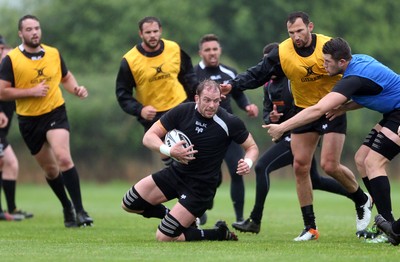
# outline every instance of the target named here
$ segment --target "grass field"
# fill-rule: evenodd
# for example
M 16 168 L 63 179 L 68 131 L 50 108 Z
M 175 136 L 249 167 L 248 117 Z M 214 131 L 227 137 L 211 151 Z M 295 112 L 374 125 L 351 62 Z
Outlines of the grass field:
M 265 208 L 261 231 L 258 235 L 238 233 L 239 242 L 210 242 L 160 243 L 155 240 L 155 232 L 159 219 L 145 219 L 140 216 L 124 213 L 120 207 L 121 198 L 130 185 L 129 183 L 117 182 L 106 184 L 82 183 L 85 208 L 95 220 L 95 226 L 90 228 L 64 229 L 61 208 L 49 188 L 45 185 L 22 184 L 18 186 L 18 206 L 35 213 L 35 218 L 19 222 L 0 222 L 0 261 L 192 261 L 344 261 L 399 261 L 400 249 L 389 244 L 368 244 L 355 236 L 355 211 L 352 203 L 346 198 L 315 190 L 314 203 L 320 235 L 319 240 L 302 243 L 291 241 L 303 228 L 293 181 L 272 180 L 272 186 Z M 229 195 L 229 183 L 224 183 L 218 191 L 213 210 L 208 212 L 209 219 L 204 228 L 212 227 L 216 220 L 223 219 L 230 225 L 234 220 L 233 210 Z M 392 185 L 392 195 L 395 217 L 400 216 L 400 183 L 395 181 Z M 247 218 L 253 205 L 254 185 L 250 179 L 246 185 L 246 198 L 245 215 Z

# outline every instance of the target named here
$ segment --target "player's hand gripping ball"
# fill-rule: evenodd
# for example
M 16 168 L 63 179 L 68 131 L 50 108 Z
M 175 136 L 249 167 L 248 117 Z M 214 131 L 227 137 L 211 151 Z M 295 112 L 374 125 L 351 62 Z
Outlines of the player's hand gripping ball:
M 168 147 L 172 147 L 173 146 L 178 142 L 182 140 L 186 142 L 181 146 L 185 148 L 186 148 L 192 145 L 191 141 L 190 140 L 182 131 L 175 129 L 173 129 L 166 134 L 164 142 Z M 173 157 L 170 158 L 172 158 L 176 161 L 179 161 Z M 189 155 L 192 156 L 194 155 Z

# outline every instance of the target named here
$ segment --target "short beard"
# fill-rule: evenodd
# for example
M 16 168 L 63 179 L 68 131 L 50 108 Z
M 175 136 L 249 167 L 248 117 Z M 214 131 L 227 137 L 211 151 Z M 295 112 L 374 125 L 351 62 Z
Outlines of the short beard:
M 159 40 L 155 46 L 151 46 L 150 44 L 144 41 L 145 42 L 143 42 L 146 47 L 152 50 L 155 50 L 158 46 L 160 42 Z
M 39 47 L 41 43 L 40 42 L 36 44 L 29 42 L 25 42 L 25 45 L 31 48 L 35 48 Z

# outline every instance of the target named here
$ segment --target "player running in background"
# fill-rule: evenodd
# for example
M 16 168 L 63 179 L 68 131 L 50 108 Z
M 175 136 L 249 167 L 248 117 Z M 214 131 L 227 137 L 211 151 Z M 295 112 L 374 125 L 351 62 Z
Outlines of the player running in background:
M 78 85 L 74 76 L 67 68 L 58 50 L 54 48 L 41 43 L 42 32 L 39 19 L 32 15 L 24 15 L 18 22 L 18 34 L 22 42 L 19 46 L 8 53 L 1 63 L 0 72 L 0 100 L 15 100 L 20 132 L 31 153 L 44 171 L 48 183 L 63 206 L 64 220 L 65 227 L 71 227 L 91 225 L 94 221 L 83 208 L 80 184 L 78 172 L 71 157 L 70 148 L 70 135 L 65 103 L 60 87 L 60 82 L 66 91 L 82 99 L 86 98 L 88 93 L 85 87 Z M 67 197 L 66 188 L 72 201 Z
M 220 84 L 225 83 L 229 80 L 233 79 L 237 74 L 236 70 L 221 63 L 220 58 L 222 51 L 219 39 L 215 34 L 207 34 L 202 36 L 199 42 L 199 54 L 202 60 L 193 68 L 200 82 L 201 81 L 207 79 L 213 80 Z M 228 169 L 231 179 L 230 195 L 232 200 L 237 222 L 243 221 L 243 215 L 245 192 L 244 182 L 243 177 L 236 173 L 237 163 L 240 158 L 242 158 L 244 152 L 240 146 L 233 141 L 229 146 L 224 159 Z M 236 89 L 231 92 L 220 102 L 220 106 L 225 109 L 230 113 L 233 114 L 231 103 L 232 98 L 235 101 L 239 108 L 245 111 L 249 117 L 258 117 L 258 107 L 254 104 L 251 103 L 243 91 Z M 204 215 L 202 220 L 200 224 L 204 224 Z M 221 183 L 222 181 L 222 172 L 221 174 Z
M 6 200 L 8 212 L 4 212 L 0 205 L 0 221 L 3 218 L 10 220 L 18 220 L 26 218 L 32 218 L 33 214 L 29 212 L 18 209 L 16 205 L 16 186 L 19 170 L 19 165 L 18 160 L 13 150 L 12 146 L 8 143 L 7 138 L 8 132 L 11 125 L 13 116 L 15 109 L 15 101 L 0 101 L 0 111 L 5 113 L 8 119 L 8 123 L 5 127 L 0 129 L 0 142 L 2 145 L 1 149 L 3 152 L 3 158 L 2 156 L 3 164 L 0 173 L 0 191 L 2 186 Z M 0 65 L 2 60 L 11 49 L 7 46 L 4 37 L 0 36 Z
M 177 43 L 162 38 L 162 27 L 160 19 L 156 17 L 145 17 L 139 21 L 139 35 L 143 42 L 136 45 L 123 56 L 117 76 L 116 83 L 116 95 L 118 103 L 124 112 L 136 117 L 139 122 L 144 128 L 145 132 L 166 112 L 181 103 L 187 101 L 193 101 L 195 91 L 198 81 L 194 72 L 192 62 L 190 56 L 186 54 Z M 163 161 L 166 165 L 170 164 L 172 160 L 164 156 Z

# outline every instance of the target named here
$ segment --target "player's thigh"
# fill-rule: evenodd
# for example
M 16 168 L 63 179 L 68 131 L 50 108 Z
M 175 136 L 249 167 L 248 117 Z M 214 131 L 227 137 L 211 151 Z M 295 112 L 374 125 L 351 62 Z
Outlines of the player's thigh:
M 190 226 L 192 224 L 196 217 L 187 209 L 181 203 L 177 202 L 172 208 L 170 212 L 172 216 L 174 216 L 179 222 L 182 226 L 186 228 Z
M 333 133 L 327 133 L 323 135 L 322 145 L 321 150 L 321 165 L 324 166 L 326 162 L 327 163 L 339 163 L 345 139 L 345 134 L 339 133 L 335 133 L 331 132 Z
M 311 161 L 315 151 L 319 138 L 319 134 L 315 132 L 309 132 L 305 133 L 300 133 L 292 134 L 291 137 L 291 149 L 293 154 L 294 160 L 294 165 L 296 166 L 297 164 L 306 165 L 306 164 L 311 165 Z
M 59 128 L 61 129 L 55 129 L 47 131 L 46 138 L 52 149 L 55 153 L 56 155 L 61 154 L 62 154 L 70 155 L 70 134 L 68 130 Z
M 156 184 L 151 175 L 148 176 L 142 179 L 137 183 L 134 186 L 136 190 L 143 199 L 149 203 L 155 205 L 167 201 L 167 199 L 163 193 L 160 189 Z

